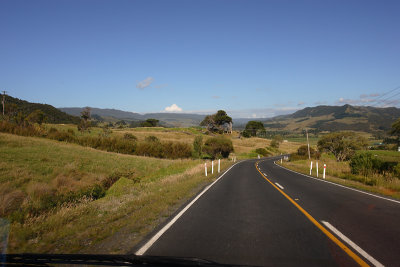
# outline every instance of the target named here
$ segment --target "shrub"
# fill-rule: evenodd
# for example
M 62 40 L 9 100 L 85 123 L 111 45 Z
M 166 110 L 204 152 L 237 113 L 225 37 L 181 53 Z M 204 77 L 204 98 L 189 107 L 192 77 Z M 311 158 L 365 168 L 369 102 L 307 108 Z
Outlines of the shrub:
M 397 177 L 400 178 L 400 162 L 398 163 L 397 164 L 394 169 L 394 172 Z
M 266 149 L 262 148 L 257 148 L 255 151 L 256 153 L 261 155 L 264 156 L 268 156 L 270 154 Z
M 137 141 L 137 137 L 130 133 L 125 133 L 123 138 L 127 140 L 136 141 Z
M 367 176 L 371 174 L 373 170 L 374 161 L 373 157 L 371 153 L 359 153 L 352 157 L 351 161 L 350 161 L 349 165 L 353 174 L 362 174 L 363 176 Z
M 137 145 L 137 147 L 135 153 L 136 155 L 145 156 L 162 158 L 163 156 L 163 151 L 162 144 L 159 142 L 150 141 L 146 141 L 144 142 L 139 142 Z
M 203 144 L 203 139 L 201 135 L 199 135 L 195 137 L 193 144 L 193 157 L 196 158 L 200 158 L 202 154 Z
M 270 144 L 271 147 L 275 148 L 279 148 L 279 142 L 277 140 L 273 139 Z
M 160 142 L 160 140 L 155 136 L 147 136 L 145 139 L 146 142 Z
M 251 135 L 249 131 L 245 130 L 241 132 L 241 135 L 246 138 L 252 137 L 251 136 Z
M 213 137 L 211 138 L 206 140 L 205 144 L 204 145 L 204 151 L 210 155 L 213 159 L 218 158 L 222 158 L 220 157 L 226 158 L 229 156 L 230 152 L 233 152 L 233 147 L 232 142 L 231 140 L 224 137 Z
M 190 145 L 185 143 L 175 142 L 164 142 L 163 144 L 162 142 L 163 153 L 163 157 L 171 159 L 185 158 L 189 158 L 192 154 L 192 150 Z

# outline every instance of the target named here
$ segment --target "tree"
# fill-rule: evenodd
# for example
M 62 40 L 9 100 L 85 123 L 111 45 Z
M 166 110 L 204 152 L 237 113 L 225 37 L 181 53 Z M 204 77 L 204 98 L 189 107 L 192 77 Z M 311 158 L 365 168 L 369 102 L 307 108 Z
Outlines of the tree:
M 359 149 L 363 149 L 367 147 L 367 140 L 363 137 L 352 132 L 335 132 L 322 136 L 318 142 L 318 148 L 321 152 L 326 151 L 333 153 L 337 161 L 342 161 L 350 159 L 354 155 L 355 151 Z
M 392 128 L 390 132 L 393 136 L 394 135 L 398 137 L 398 145 L 400 145 L 400 118 L 398 119 L 392 124 Z
M 247 132 L 242 135 L 246 137 L 249 136 L 257 136 L 257 133 L 261 131 L 264 132 L 265 132 L 265 129 L 263 123 L 260 121 L 249 121 L 246 125 L 244 132 Z
M 81 121 L 78 125 L 78 130 L 80 131 L 84 131 L 89 129 L 90 125 L 91 113 L 91 109 L 88 107 L 86 107 L 81 113 Z
M 218 110 L 217 113 L 211 115 L 207 115 L 200 124 L 202 126 L 206 126 L 209 131 L 213 132 L 224 131 L 223 126 L 226 124 L 232 125 L 232 118 L 228 116 L 226 112 L 223 110 Z
M 40 126 L 44 121 L 45 123 L 46 118 L 45 113 L 38 109 L 28 115 L 26 119 L 29 123 L 38 123 Z
M 234 151 L 233 145 L 231 140 L 222 136 L 217 136 L 219 137 L 213 137 L 206 140 L 203 150 L 213 158 L 213 159 L 218 158 L 226 158 L 228 157 L 230 153 Z
M 271 144 L 270 142 L 270 146 L 275 148 L 279 148 L 281 142 L 282 144 L 283 140 L 283 137 L 280 135 L 275 135 L 272 139 Z

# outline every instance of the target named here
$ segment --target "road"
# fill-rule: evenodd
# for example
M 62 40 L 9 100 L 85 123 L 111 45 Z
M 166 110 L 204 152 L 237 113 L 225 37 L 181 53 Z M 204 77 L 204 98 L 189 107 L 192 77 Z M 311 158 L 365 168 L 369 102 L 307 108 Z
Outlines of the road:
M 158 232 L 137 254 L 183 257 L 192 257 L 212 260 L 220 263 L 263 266 L 356 266 L 360 264 L 394 266 L 400 266 L 400 202 L 391 201 L 366 194 L 292 172 L 274 164 L 273 158 L 262 160 L 249 160 L 238 163 L 228 171 L 204 193 L 188 207 L 184 209 L 163 228 L 165 232 Z

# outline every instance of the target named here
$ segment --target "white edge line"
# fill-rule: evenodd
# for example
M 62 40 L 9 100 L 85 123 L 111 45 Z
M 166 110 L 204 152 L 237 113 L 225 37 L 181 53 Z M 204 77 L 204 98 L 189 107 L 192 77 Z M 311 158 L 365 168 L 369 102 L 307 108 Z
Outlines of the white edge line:
M 280 184 L 276 182 L 275 184 L 281 189 L 282 189 L 283 191 L 284 187 L 280 185 Z
M 381 264 L 381 263 L 371 256 L 365 251 L 352 241 L 343 234 L 337 229 L 328 222 L 324 221 L 320 221 L 328 228 L 340 238 L 344 241 L 349 245 L 361 255 L 374 265 L 375 266 L 382 267 L 385 266 Z
M 169 222 L 160 230 L 135 253 L 137 255 L 143 255 L 160 237 L 178 220 L 199 198 L 209 189 L 217 182 L 233 167 L 240 162 L 238 162 L 233 165 L 227 170 L 216 180 L 211 184 L 208 186 L 199 194 L 187 205 Z
M 274 162 L 275 165 L 292 172 L 309 178 L 322 182 L 328 183 L 351 190 L 368 195 L 378 198 L 393 202 L 400 204 L 400 201 L 384 197 L 370 193 L 360 190 L 352 188 L 342 185 L 332 182 L 324 180 L 307 175 L 291 170 L 285 167 L 279 165 Z

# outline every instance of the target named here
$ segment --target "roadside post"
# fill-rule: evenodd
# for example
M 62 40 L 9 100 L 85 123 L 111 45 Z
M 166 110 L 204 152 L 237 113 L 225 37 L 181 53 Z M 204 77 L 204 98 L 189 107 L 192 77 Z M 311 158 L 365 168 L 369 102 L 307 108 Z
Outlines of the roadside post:
M 212 161 L 212 173 L 213 175 L 214 163 L 213 162 L 215 161 Z
M 324 180 L 325 178 L 326 168 L 326 164 L 324 164 L 323 177 Z
M 318 161 L 316 161 L 316 175 L 318 179 L 318 173 L 319 175 L 318 170 Z
M 220 159 L 218 159 L 218 173 L 220 173 Z
M 312 174 L 312 170 L 313 162 L 311 160 L 310 167 L 310 177 Z
M 205 176 L 207 176 L 207 163 L 205 163 Z

